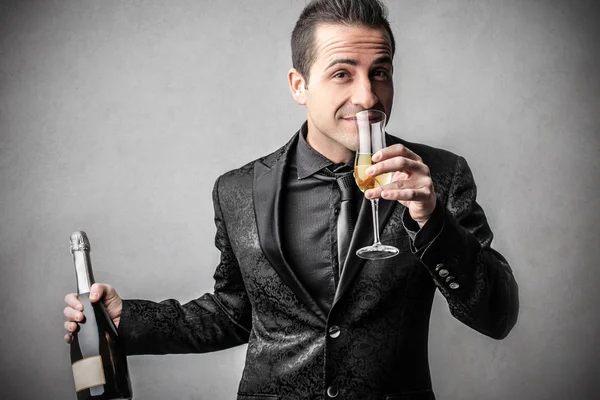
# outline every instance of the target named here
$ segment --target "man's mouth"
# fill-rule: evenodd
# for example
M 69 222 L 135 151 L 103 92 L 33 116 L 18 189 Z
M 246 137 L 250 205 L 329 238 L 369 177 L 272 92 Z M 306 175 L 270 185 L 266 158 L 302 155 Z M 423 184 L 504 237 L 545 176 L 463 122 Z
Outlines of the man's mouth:
M 375 113 L 369 113 L 368 118 L 369 122 L 371 123 L 375 123 L 381 121 L 381 117 L 379 114 Z M 356 122 L 357 119 L 355 115 L 351 115 L 353 116 L 346 116 L 341 118 L 343 119 L 350 122 Z

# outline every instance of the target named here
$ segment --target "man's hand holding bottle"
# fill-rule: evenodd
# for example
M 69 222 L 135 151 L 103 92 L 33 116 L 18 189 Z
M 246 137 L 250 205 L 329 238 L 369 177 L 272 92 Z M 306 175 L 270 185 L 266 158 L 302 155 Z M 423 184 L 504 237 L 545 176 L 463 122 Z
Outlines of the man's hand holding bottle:
M 119 325 L 122 308 L 122 300 L 113 287 L 107 284 L 97 283 L 91 285 L 90 302 L 95 303 L 102 300 L 109 315 L 116 327 L 120 326 Z M 77 332 L 79 328 L 79 322 L 84 320 L 85 311 L 81 302 L 79 301 L 76 293 L 70 293 L 65 296 L 65 302 L 67 305 L 64 310 L 66 321 L 64 325 L 67 332 L 64 339 L 68 345 L 73 341 L 72 333 Z

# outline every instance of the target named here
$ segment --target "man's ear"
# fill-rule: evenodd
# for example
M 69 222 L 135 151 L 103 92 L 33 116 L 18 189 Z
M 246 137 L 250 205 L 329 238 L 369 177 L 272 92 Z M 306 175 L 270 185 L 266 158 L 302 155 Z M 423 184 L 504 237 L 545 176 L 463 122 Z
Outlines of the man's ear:
M 306 105 L 305 92 L 306 89 L 304 77 L 294 68 L 291 68 L 288 73 L 288 79 L 290 90 L 294 99 L 298 104 L 302 105 Z

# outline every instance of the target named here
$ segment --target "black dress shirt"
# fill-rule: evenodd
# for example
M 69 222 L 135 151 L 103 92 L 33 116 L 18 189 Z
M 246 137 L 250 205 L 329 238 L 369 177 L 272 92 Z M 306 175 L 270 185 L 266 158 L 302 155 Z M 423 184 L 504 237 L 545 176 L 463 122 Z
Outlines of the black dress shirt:
M 339 278 L 340 269 L 338 257 L 337 222 L 341 199 L 339 187 L 336 181 L 325 181 L 314 176 L 314 174 L 326 168 L 333 170 L 340 167 L 312 148 L 306 141 L 306 123 L 302 128 L 296 149 L 292 150 L 284 182 L 285 188 L 282 245 L 288 259 L 298 278 L 326 314 L 330 310 Z M 357 187 L 353 199 L 355 218 L 364 197 Z

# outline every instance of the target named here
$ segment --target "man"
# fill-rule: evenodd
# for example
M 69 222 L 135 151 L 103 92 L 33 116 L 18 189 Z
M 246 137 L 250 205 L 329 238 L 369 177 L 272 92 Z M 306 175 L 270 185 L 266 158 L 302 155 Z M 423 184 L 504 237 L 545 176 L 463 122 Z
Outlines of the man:
M 506 260 L 489 246 L 493 237 L 483 212 L 475 200 L 476 188 L 465 159 L 448 152 L 387 136 L 387 148 L 374 155 L 370 175 L 393 172 L 392 184 L 364 192 L 367 199 L 380 198 L 381 241 L 399 248 L 399 256 L 370 262 L 356 257 L 356 250 L 372 242 L 371 207 L 355 188 L 352 197 L 357 220 L 347 253 L 341 252 L 337 236 L 341 193 L 336 180 L 346 164 L 351 167 L 357 142 L 354 116 L 359 110 L 376 109 L 390 115 L 392 107 L 394 39 L 381 4 L 376 0 L 314 0 L 303 10 L 292 35 L 293 68 L 287 75 L 294 100 L 307 108 L 307 121 L 285 146 L 275 152 L 219 177 L 213 190 L 217 243 L 222 259 L 216 270 L 214 292 L 182 306 L 175 299 L 158 303 L 141 300 L 122 300 L 111 286 L 99 284 L 92 287 L 92 300 L 103 299 L 129 355 L 206 352 L 249 343 L 237 399 L 434 399 L 428 367 L 427 344 L 430 312 L 436 286 L 447 300 L 452 314 L 470 327 L 498 340 L 505 337 L 515 324 L 518 311 L 517 286 Z M 83 317 L 82 307 L 73 293 L 66 296 L 67 343 Z

